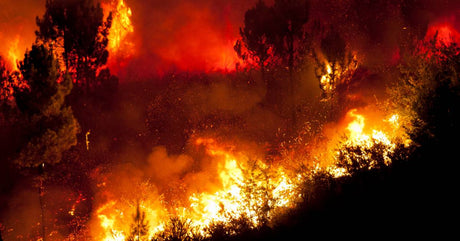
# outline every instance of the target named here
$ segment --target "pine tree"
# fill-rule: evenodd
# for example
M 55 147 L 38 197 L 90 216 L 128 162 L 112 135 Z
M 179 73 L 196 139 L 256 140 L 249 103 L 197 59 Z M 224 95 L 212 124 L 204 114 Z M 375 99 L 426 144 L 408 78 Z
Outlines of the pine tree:
M 139 241 L 148 240 L 148 231 L 149 227 L 148 222 L 145 217 L 145 212 L 140 210 L 140 205 L 138 204 L 136 208 L 136 212 L 133 216 L 133 222 L 131 225 L 131 231 L 129 236 L 127 240 L 130 241 Z
M 65 105 L 65 98 L 70 92 L 72 88 L 72 83 L 68 75 L 60 72 L 59 65 L 52 51 L 51 51 L 43 45 L 34 45 L 30 51 L 25 54 L 24 60 L 20 62 L 20 70 L 24 80 L 27 84 L 29 88 L 23 89 L 16 89 L 14 92 L 15 101 L 24 122 L 22 131 L 24 143 L 20 148 L 20 153 L 14 162 L 20 167 L 39 167 L 44 163 L 53 164 L 61 161 L 62 153 L 66 150 L 75 145 L 77 141 L 76 136 L 79 131 L 79 126 L 77 121 L 74 117 L 71 108 Z

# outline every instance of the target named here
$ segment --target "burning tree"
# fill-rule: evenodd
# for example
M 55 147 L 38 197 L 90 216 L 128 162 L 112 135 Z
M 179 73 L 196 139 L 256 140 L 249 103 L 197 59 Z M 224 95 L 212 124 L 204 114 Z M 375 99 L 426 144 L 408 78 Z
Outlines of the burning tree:
M 349 50 L 345 41 L 337 31 L 332 28 L 320 42 L 320 55 L 315 50 L 312 53 L 316 63 L 315 73 L 319 81 L 319 86 L 322 92 L 323 99 L 327 100 L 332 99 L 337 91 L 341 87 L 345 87 L 349 82 L 358 66 L 358 62 L 355 55 Z
M 139 203 L 136 208 L 135 216 L 134 214 L 133 217 L 133 222 L 131 226 L 131 231 L 129 236 L 126 241 L 136 241 L 147 240 L 148 238 L 148 228 L 149 226 L 145 216 L 145 212 L 141 211 Z
M 59 54 L 66 70 L 74 79 L 76 89 L 88 92 L 104 82 L 105 75 L 97 74 L 104 68 L 108 58 L 108 50 L 107 52 L 109 30 L 112 22 L 112 16 L 110 13 L 104 21 L 103 16 L 103 10 L 98 2 L 96 5 L 93 0 L 47 0 L 46 5 L 46 11 L 42 18 L 37 18 L 37 24 L 40 29 L 36 33 L 38 39 L 47 44 Z M 115 79 L 108 79 L 113 81 Z

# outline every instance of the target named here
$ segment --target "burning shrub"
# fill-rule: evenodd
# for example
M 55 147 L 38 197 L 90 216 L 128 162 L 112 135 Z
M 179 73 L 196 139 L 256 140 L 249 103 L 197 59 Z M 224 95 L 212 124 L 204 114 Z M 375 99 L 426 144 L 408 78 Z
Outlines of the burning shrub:
M 382 168 L 389 165 L 391 161 L 389 157 L 389 151 L 392 151 L 392 147 L 376 139 L 372 138 L 369 143 L 369 146 L 363 145 L 345 145 L 341 147 L 338 151 L 337 160 L 337 167 L 343 168 L 352 176 L 361 171 L 370 170 L 376 168 Z
M 180 240 L 185 241 L 198 240 L 200 235 L 196 232 L 193 231 L 197 230 L 193 228 L 191 220 L 174 216 L 169 219 L 169 220 L 165 225 L 165 230 L 157 235 L 151 240 L 158 241 L 178 241 Z

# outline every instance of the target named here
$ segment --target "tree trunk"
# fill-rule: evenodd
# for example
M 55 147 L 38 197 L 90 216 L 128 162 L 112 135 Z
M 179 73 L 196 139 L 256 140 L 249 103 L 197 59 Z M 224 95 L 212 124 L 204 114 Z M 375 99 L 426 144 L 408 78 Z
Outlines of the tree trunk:
M 43 173 L 39 180 L 39 185 L 38 189 L 39 195 L 39 200 L 41 212 L 41 224 L 42 240 L 45 241 L 46 241 L 46 235 L 45 216 L 45 210 L 44 197 L 43 199 L 44 193 L 44 186 L 43 182 L 44 180 Z

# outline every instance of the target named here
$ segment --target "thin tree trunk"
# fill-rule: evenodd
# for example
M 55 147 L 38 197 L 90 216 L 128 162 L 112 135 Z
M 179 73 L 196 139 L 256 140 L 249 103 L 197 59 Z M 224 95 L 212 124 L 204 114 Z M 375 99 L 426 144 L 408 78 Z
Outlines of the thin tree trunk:
M 43 199 L 44 193 L 44 186 L 43 182 L 44 180 L 43 173 L 42 175 L 39 182 L 40 182 L 38 191 L 39 193 L 39 200 L 41 212 L 41 224 L 42 240 L 45 241 L 46 241 L 46 235 L 45 216 L 45 212 L 44 197 Z

